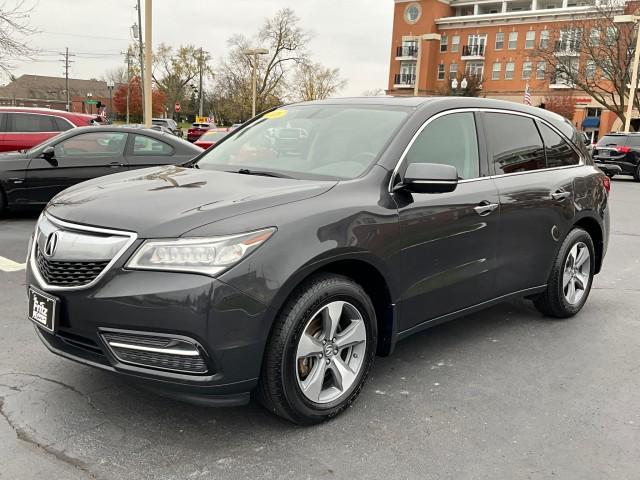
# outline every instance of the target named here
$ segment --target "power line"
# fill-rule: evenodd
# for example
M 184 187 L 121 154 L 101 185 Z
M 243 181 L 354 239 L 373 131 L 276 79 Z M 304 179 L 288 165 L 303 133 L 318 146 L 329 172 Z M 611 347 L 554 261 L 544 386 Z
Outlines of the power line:
M 75 37 L 87 38 L 100 39 L 125 41 L 129 41 L 131 39 L 127 38 L 111 37 L 80 34 L 67 33 L 47 31 L 41 31 L 39 32 L 54 35 L 66 36 Z

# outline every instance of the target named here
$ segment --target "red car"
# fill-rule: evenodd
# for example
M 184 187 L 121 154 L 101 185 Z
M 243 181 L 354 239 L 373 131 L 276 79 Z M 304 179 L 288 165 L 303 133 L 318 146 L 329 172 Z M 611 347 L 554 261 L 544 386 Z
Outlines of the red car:
M 221 140 L 229 134 L 233 130 L 230 128 L 217 128 L 215 129 L 211 129 L 202 134 L 199 139 L 194 144 L 204 149 L 207 149 Z
M 101 123 L 104 119 L 95 115 L 83 114 L 43 108 L 15 107 L 0 107 L 0 152 L 22 150 L 29 149 L 56 135 L 61 132 L 75 127 L 92 125 Z
M 200 138 L 203 134 L 214 126 L 209 123 L 193 123 L 191 127 L 188 129 L 187 136 L 188 141 L 194 142 Z

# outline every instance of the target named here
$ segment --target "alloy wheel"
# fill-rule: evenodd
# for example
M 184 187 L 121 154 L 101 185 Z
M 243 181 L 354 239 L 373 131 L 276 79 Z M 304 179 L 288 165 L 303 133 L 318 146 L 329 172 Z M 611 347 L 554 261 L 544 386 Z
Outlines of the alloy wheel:
M 343 301 L 332 301 L 318 310 L 305 325 L 297 346 L 295 367 L 297 383 L 305 397 L 312 402 L 323 404 L 333 402 L 346 394 L 356 381 L 363 366 L 366 350 L 367 332 L 365 322 L 359 310 L 353 304 Z
M 569 304 L 574 305 L 578 304 L 585 294 L 590 279 L 591 271 L 590 253 L 586 244 L 582 242 L 578 242 L 570 250 L 565 261 L 563 273 L 563 292 L 565 299 Z

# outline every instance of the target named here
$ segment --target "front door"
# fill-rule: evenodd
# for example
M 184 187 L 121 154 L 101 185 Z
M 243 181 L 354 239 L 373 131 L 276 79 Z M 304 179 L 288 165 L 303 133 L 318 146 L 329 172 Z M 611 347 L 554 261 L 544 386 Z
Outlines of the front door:
M 54 146 L 54 156 L 49 161 L 39 154 L 30 161 L 27 177 L 27 186 L 31 203 L 45 203 L 62 190 L 80 182 L 105 175 L 128 170 L 124 152 L 128 133 L 107 131 L 85 132 L 61 141 Z
M 402 192 L 393 193 L 399 212 L 402 267 L 400 273 L 403 295 L 399 306 L 400 320 L 399 331 L 407 330 L 426 321 L 478 304 L 493 297 L 496 265 L 496 246 L 500 212 L 497 189 L 486 173 L 486 165 L 482 165 L 474 113 L 469 112 L 447 113 L 429 122 L 409 149 L 400 169 L 401 174 L 409 163 L 438 163 L 456 166 L 460 180 L 455 191 L 448 193 L 426 194 Z

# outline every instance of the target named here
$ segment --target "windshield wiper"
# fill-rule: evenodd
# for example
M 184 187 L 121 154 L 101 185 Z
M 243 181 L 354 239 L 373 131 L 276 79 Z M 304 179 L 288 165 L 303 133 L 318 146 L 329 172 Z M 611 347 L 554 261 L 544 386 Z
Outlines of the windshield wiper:
M 228 171 L 228 173 L 235 173 L 247 175 L 265 176 L 269 177 L 284 178 L 288 178 L 290 179 L 294 177 L 289 176 L 276 172 L 261 170 L 251 170 L 244 168 L 242 168 L 236 171 Z

